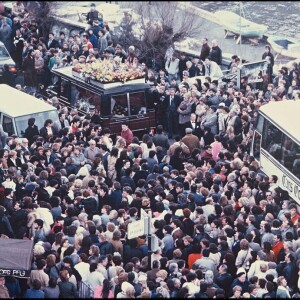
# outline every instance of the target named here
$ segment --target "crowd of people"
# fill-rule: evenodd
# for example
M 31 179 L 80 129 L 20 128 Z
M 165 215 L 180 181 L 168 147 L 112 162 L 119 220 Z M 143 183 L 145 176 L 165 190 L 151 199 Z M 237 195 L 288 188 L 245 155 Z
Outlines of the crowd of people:
M 260 172 L 259 165 L 249 153 L 254 123 L 260 106 L 272 101 L 288 101 L 299 96 L 299 67 L 295 62 L 290 70 L 283 67 L 274 78 L 273 82 L 255 93 L 252 85 L 245 82 L 239 90 L 234 79 L 224 86 L 212 79 L 211 69 L 219 70 L 223 53 L 214 39 L 210 47 L 205 37 L 199 58 L 189 61 L 183 53 L 179 59 L 170 51 L 165 58 L 166 67 L 157 74 L 148 70 L 146 76 L 156 94 L 155 106 L 158 125 L 155 133 L 144 135 L 141 141 L 133 133 L 125 121 L 116 139 L 112 139 L 109 128 L 102 128 L 99 122 L 100 118 L 93 110 L 82 118 L 55 102 L 59 113 L 59 122 L 45 120 L 44 128 L 37 128 L 34 118 L 29 118 L 24 138 L 8 136 L 1 129 L 0 170 L 0 237 L 6 239 L 24 239 L 35 241 L 30 276 L 27 280 L 0 275 L 0 298 L 82 298 L 82 290 L 86 291 L 89 298 L 298 298 L 300 286 L 300 254 L 298 247 L 300 240 L 300 222 L 299 207 L 277 183 L 278 179 L 275 175 L 268 177 Z M 17 1 L 13 8 L 11 35 L 14 41 L 16 62 L 26 76 L 33 76 L 34 81 L 24 83 L 34 89 L 30 91 L 36 93 L 41 84 L 47 86 L 52 79 L 50 70 L 78 59 L 89 60 L 105 55 L 120 55 L 131 64 L 136 58 L 133 48 L 127 57 L 120 44 L 113 46 L 105 20 L 100 31 L 93 33 L 99 21 L 93 5 L 86 35 L 65 38 L 63 33 L 57 41 L 51 32 L 48 41 L 36 36 L 34 23 L 28 24 L 21 1 Z M 151 234 L 156 236 L 159 245 L 152 252 L 148 261 L 148 242 L 146 234 L 128 240 L 128 224 L 141 218 L 141 208 L 151 214 Z M 204 82 L 190 82 L 191 78 L 200 74 L 206 76 Z M 263 56 L 274 64 L 270 50 L 267 46 Z M 230 69 L 235 69 L 241 60 L 234 55 Z M 3 17 L 0 32 L 10 22 Z M 34 63 L 29 71 L 25 65 Z

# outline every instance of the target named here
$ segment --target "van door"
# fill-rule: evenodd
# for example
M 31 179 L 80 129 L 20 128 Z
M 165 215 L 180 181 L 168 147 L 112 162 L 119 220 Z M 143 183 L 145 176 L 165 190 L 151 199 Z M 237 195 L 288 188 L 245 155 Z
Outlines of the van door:
M 3 114 L 2 127 L 3 125 L 3 130 L 8 133 L 8 136 L 12 136 L 11 135 L 15 134 L 15 132 L 13 124 L 13 119 L 11 117 L 4 115 Z

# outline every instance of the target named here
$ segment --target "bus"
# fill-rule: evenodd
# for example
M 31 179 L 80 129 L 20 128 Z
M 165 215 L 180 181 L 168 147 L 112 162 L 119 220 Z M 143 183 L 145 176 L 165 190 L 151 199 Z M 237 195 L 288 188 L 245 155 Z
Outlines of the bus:
M 300 204 L 300 101 L 296 100 L 286 100 L 288 101 L 271 102 L 262 106 L 259 110 L 255 126 L 251 148 L 251 154 L 260 165 L 261 171 L 268 176 L 275 175 L 278 177 L 278 186 L 288 192 L 291 198 Z

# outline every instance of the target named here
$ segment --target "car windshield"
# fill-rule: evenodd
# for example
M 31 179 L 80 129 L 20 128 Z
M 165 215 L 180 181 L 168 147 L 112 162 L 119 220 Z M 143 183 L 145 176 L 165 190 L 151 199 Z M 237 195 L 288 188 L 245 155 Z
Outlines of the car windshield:
M 50 119 L 54 122 L 58 120 L 58 114 L 56 110 L 51 110 L 53 111 L 47 111 L 30 115 L 17 117 L 15 118 L 16 126 L 17 133 L 18 137 L 24 137 L 25 130 L 28 126 L 28 119 L 31 118 L 35 118 L 35 124 L 38 128 L 40 130 L 44 125 L 44 123 L 46 119 Z
M 10 56 L 8 52 L 4 46 L 0 46 L 0 59 L 6 59 L 10 57 Z

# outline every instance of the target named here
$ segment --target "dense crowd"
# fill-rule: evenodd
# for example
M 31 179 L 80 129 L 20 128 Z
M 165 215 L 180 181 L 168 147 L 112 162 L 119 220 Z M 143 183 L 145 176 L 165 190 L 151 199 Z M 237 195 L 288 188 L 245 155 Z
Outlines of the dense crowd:
M 299 98 L 299 70 L 295 62 L 290 70 L 283 67 L 269 84 L 254 91 L 254 87 L 246 82 L 238 90 L 236 79 L 224 84 L 212 79 L 219 76 L 222 52 L 214 39 L 210 48 L 208 39 L 204 39 L 199 58 L 189 60 L 184 53 L 177 58 L 171 47 L 166 54 L 164 67 L 157 76 L 150 70 L 145 69 L 147 80 L 152 86 L 158 126 L 154 134 L 145 134 L 140 142 L 124 121 L 119 136 L 112 140 L 109 128 L 101 128 L 99 115 L 92 109 L 84 118 L 60 105 L 56 98 L 50 99 L 59 111 L 59 121 L 46 120 L 43 128 L 37 128 L 34 118 L 29 118 L 24 138 L 8 136 L 1 129 L 0 170 L 0 238 L 29 239 L 35 241 L 30 277 L 27 281 L 10 276 L 0 278 L 0 298 L 74 298 L 78 297 L 103 298 L 299 298 L 300 280 L 300 253 L 298 249 L 300 242 L 300 223 L 299 206 L 290 199 L 288 193 L 277 186 L 278 176 L 267 177 L 260 172 L 258 163 L 249 153 L 254 124 L 259 107 L 271 101 L 286 101 Z M 127 54 L 120 45 L 113 45 L 105 21 L 100 24 L 97 11 L 93 5 L 87 19 L 89 26 L 85 35 L 66 38 L 63 32 L 57 40 L 51 32 L 47 41 L 38 35 L 34 21 L 26 19 L 26 9 L 20 0 L 13 4 L 12 17 L 1 17 L 0 37 L 13 55 L 19 68 L 23 70 L 28 92 L 36 94 L 52 82 L 51 69 L 74 63 L 77 59 L 85 61 L 113 55 L 120 56 L 129 63 L 138 63 L 133 48 Z M 141 218 L 141 208 L 151 213 L 151 234 L 157 237 L 158 245 L 151 253 L 151 262 L 148 261 L 148 243 L 146 235 L 128 240 L 128 224 Z M 232 73 L 240 63 L 240 58 L 234 55 L 229 69 Z M 272 68 L 275 60 L 268 47 L 262 57 L 268 59 Z M 204 82 L 190 80 L 197 75 L 206 75 Z M 11 38 L 16 49 L 8 48 Z

